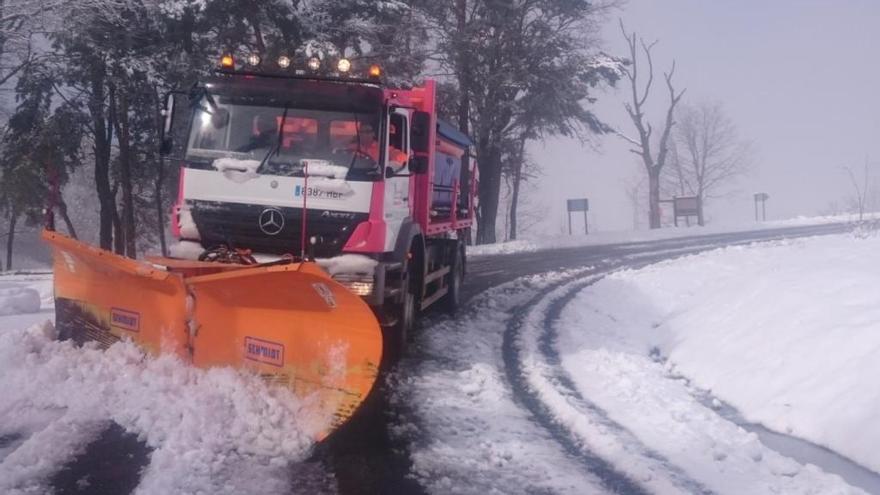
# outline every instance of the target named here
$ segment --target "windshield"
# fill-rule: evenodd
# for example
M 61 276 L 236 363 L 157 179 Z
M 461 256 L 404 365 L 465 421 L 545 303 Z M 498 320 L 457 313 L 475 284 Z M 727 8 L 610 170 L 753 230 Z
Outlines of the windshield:
M 376 175 L 380 158 L 378 135 L 380 112 L 373 113 L 333 111 L 280 106 L 276 104 L 240 103 L 215 95 L 205 95 L 196 104 L 189 137 L 186 157 L 188 161 L 209 165 L 217 158 L 228 158 L 258 161 L 262 164 L 257 172 L 274 175 L 301 175 L 304 159 L 312 163 L 318 161 L 344 167 L 349 170 L 348 176 L 355 174 L 366 176 Z

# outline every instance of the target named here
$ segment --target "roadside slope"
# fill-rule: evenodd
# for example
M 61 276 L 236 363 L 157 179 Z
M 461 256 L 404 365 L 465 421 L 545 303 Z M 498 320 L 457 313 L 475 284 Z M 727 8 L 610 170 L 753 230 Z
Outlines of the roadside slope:
M 880 368 L 880 293 L 877 289 L 880 260 L 880 236 L 837 235 L 819 238 L 797 239 L 745 247 L 730 247 L 653 265 L 642 269 L 617 272 L 583 291 L 566 309 L 559 323 L 563 364 L 585 394 L 605 400 L 605 408 L 625 410 L 625 401 L 604 390 L 594 375 L 601 371 L 596 359 L 612 361 L 623 356 L 647 358 L 662 366 L 667 377 L 684 377 L 697 389 L 707 392 L 738 409 L 746 420 L 827 447 L 877 472 L 880 466 L 876 445 L 880 438 L 880 425 L 875 420 L 880 411 L 880 395 L 875 384 Z

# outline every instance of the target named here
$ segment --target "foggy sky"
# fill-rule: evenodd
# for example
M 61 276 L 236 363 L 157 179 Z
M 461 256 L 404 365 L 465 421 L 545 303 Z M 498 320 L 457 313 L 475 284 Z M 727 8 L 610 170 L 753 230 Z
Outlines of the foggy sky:
M 880 2 L 869 0 L 826 1 L 810 0 L 740 0 L 735 2 L 695 0 L 630 0 L 619 14 L 630 31 L 636 30 L 648 40 L 660 40 L 654 51 L 654 61 L 660 82 L 654 86 L 650 119 L 660 128 L 668 95 L 658 72 L 668 69 L 673 57 L 677 64 L 675 79 L 677 88 L 687 88 L 686 102 L 720 100 L 743 138 L 751 140 L 756 153 L 751 173 L 730 188 L 733 194 L 706 206 L 707 215 L 713 223 L 739 223 L 753 220 L 752 193 L 768 192 L 768 218 L 788 218 L 799 215 L 814 215 L 826 209 L 833 200 L 843 203 L 851 187 L 841 165 L 861 166 L 868 154 L 880 176 Z M 564 198 L 589 197 L 591 204 L 590 221 L 599 230 L 632 229 L 633 213 L 623 188 L 626 180 L 645 171 L 620 137 L 606 136 L 597 139 L 598 151 L 572 140 L 555 139 L 532 147 L 532 157 L 543 167 L 544 177 L 531 185 L 531 210 L 541 210 L 545 219 L 532 233 L 559 232 L 564 224 Z M 622 106 L 628 86 L 623 84 L 602 94 L 594 109 L 602 119 L 630 134 L 635 134 Z M 604 28 L 605 50 L 623 56 L 627 50 L 615 17 Z

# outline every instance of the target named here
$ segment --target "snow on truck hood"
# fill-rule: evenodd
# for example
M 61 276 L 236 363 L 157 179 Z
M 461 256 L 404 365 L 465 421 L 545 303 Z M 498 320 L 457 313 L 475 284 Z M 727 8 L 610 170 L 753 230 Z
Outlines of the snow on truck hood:
M 318 258 L 314 261 L 331 276 L 344 273 L 353 274 L 372 275 L 379 262 L 365 255 L 348 253 L 329 258 Z M 200 243 L 186 240 L 171 244 L 169 251 L 172 257 L 190 260 L 196 260 L 205 251 Z M 261 263 L 274 262 L 280 260 L 282 256 L 260 253 L 252 253 L 256 260 Z M 2 311 L 2 305 L 0 305 L 0 311 Z
M 306 169 L 309 177 L 316 177 L 320 176 L 335 179 L 344 179 L 348 172 L 348 168 L 334 164 L 326 160 L 308 159 L 301 160 L 301 162 Z
M 343 196 L 354 195 L 354 191 L 345 179 L 349 168 L 333 164 L 327 160 L 311 159 L 305 159 L 300 161 L 310 178 L 309 187 L 319 191 L 339 194 Z M 257 160 L 224 157 L 216 159 L 212 162 L 212 167 L 223 174 L 228 180 L 238 183 L 242 183 L 261 176 L 258 171 L 261 162 Z
M 338 274 L 344 273 L 349 274 L 367 274 L 372 275 L 378 262 L 375 260 L 364 255 L 356 254 L 344 254 L 330 258 L 319 258 L 314 261 L 332 276 Z
M 221 172 L 228 179 L 234 182 L 240 183 L 260 176 L 257 172 L 261 162 L 257 160 L 244 160 L 233 158 L 220 158 L 213 161 L 212 165 L 216 170 Z

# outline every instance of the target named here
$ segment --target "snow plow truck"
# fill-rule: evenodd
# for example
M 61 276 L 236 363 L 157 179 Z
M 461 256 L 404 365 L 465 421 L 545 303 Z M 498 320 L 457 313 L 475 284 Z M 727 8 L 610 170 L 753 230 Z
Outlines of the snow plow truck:
M 254 53 L 240 59 L 225 53 L 215 73 L 186 91 L 166 95 L 160 150 L 179 170 L 178 196 L 171 217 L 171 229 L 177 240 L 169 256 L 132 260 L 47 230 L 43 235 L 54 251 L 56 325 L 60 338 L 108 346 L 121 339 L 131 339 L 150 354 L 171 353 L 198 367 L 230 366 L 249 370 L 310 400 L 308 413 L 327 419 L 318 441 L 348 419 L 370 392 L 381 366 L 398 358 L 419 313 L 437 304 L 455 310 L 465 272 L 465 246 L 475 214 L 476 168 L 470 138 L 437 118 L 434 81 L 406 89 L 385 88 L 382 68 L 342 58 L 280 56 L 269 61 Z

